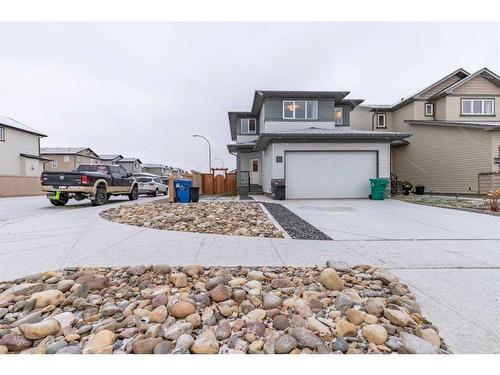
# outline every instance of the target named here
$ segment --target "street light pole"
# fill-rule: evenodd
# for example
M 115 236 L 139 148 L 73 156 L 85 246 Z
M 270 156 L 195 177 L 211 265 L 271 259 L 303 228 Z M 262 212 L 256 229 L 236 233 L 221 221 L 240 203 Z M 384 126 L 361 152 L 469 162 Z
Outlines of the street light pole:
M 212 160 L 211 153 L 211 146 L 209 141 L 208 140 L 208 139 L 201 135 L 196 134 L 192 136 L 202 138 L 207 142 L 209 150 L 209 173 L 210 173 L 212 169 L 212 165 L 211 160 Z

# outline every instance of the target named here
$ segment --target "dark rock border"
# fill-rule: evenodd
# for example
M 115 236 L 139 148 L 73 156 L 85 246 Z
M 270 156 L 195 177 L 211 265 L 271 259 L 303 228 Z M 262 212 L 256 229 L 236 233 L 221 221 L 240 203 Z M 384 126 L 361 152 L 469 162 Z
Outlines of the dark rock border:
M 261 202 L 261 203 L 281 226 L 293 239 L 314 240 L 333 240 L 331 238 L 315 227 L 282 205 L 275 203 Z

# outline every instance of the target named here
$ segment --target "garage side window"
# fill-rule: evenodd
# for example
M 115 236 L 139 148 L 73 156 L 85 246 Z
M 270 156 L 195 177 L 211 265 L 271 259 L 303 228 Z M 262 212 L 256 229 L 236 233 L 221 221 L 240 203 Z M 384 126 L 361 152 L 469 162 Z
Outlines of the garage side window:
M 379 113 L 381 114 L 377 114 L 377 128 L 386 128 L 386 114 L 384 113 Z
M 0 127 L 0 141 L 5 141 L 5 129 L 4 127 Z

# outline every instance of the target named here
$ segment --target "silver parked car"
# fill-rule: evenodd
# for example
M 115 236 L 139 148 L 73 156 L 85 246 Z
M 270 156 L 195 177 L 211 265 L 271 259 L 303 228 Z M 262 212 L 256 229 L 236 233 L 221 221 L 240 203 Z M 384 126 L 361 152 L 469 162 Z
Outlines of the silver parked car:
M 137 174 L 133 174 L 138 183 L 139 187 L 139 194 L 146 194 L 152 196 L 158 196 L 161 194 L 168 195 L 168 184 L 165 184 L 161 177 L 157 175 L 146 173 L 139 173 Z

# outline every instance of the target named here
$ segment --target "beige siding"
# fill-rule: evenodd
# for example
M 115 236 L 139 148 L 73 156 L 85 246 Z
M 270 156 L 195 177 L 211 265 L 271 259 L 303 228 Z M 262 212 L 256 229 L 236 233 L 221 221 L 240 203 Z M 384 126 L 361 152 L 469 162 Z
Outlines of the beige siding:
M 374 112 L 370 112 L 371 108 L 367 107 L 357 106 L 354 110 L 350 112 L 350 125 L 352 129 L 361 130 L 368 130 L 368 131 L 372 130 L 372 121 Z
M 22 153 L 39 156 L 39 137 L 32 134 L 5 127 L 5 141 L 0 141 L 0 175 L 21 176 L 29 175 L 34 176 L 39 176 L 41 169 L 41 164 L 38 160 L 34 159 L 27 160 L 19 155 Z
M 449 95 L 443 99 L 447 100 L 446 101 L 446 120 L 465 121 L 500 121 L 500 93 L 496 96 L 492 95 L 486 96 L 479 96 L 486 98 L 495 98 L 495 116 L 461 116 L 461 98 L 480 97 L 478 96 L 474 96 L 470 93 L 462 96 L 455 96 Z
M 425 116 L 425 103 L 427 103 L 427 101 L 417 101 L 413 102 L 413 108 L 414 112 L 413 119 L 418 120 L 434 120 L 434 116 Z
M 489 80 L 481 76 L 477 76 L 472 79 L 457 87 L 453 92 L 455 94 L 464 94 L 487 95 L 500 95 L 500 88 L 493 83 Z
M 446 108 L 446 97 L 445 97 L 438 99 L 434 104 L 434 119 L 437 120 L 446 120 L 446 113 L 447 115 Z
M 413 135 L 409 140 L 411 144 L 394 150 L 394 171 L 401 180 L 407 180 L 415 185 L 420 184 L 425 185 L 426 190 L 437 192 L 454 193 L 477 193 L 478 183 L 478 173 L 491 171 L 492 165 L 492 158 L 491 149 L 493 133 L 481 130 L 460 128 L 419 125 L 412 125 L 409 130 Z
M 28 196 L 33 195 L 39 195 L 43 194 L 40 189 L 40 183 L 39 176 L 34 177 L 30 176 L 4 176 L 0 175 L 0 197 Z
M 57 166 L 55 167 L 54 167 L 52 162 L 50 162 L 46 163 L 45 168 L 46 171 L 71 171 L 75 169 L 76 168 L 75 161 L 75 156 L 73 155 L 67 155 L 68 159 L 68 161 L 64 161 L 64 155 L 44 154 L 43 156 L 49 159 L 53 160 L 57 162 Z
M 453 76 L 437 85 L 436 86 L 431 88 L 424 93 L 419 96 L 423 99 L 427 99 L 439 92 L 442 91 L 460 80 L 461 79 L 457 76 Z

